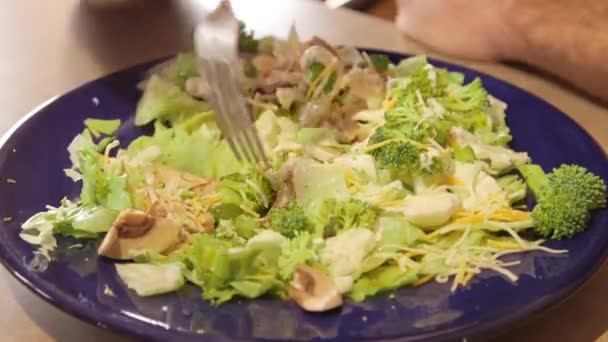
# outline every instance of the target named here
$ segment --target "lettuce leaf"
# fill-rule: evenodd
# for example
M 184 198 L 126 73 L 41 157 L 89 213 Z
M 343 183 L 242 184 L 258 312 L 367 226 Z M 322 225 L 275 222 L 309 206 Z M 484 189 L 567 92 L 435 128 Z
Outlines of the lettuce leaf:
M 82 186 L 80 198 L 83 204 L 89 207 L 101 205 L 107 208 L 120 211 L 131 207 L 132 203 L 131 196 L 127 189 L 127 176 L 121 173 L 119 166 L 111 163 L 101 154 L 97 152 L 97 148 L 92 144 L 83 144 L 81 149 L 74 151 L 78 159 L 77 167 L 81 174 Z M 111 143 L 107 148 L 111 148 Z
M 196 237 L 184 254 L 187 264 L 192 266 L 186 274 L 189 280 L 203 288 L 203 299 L 210 301 L 215 304 L 220 304 L 229 300 L 236 296 L 241 296 L 249 298 L 255 298 L 267 293 L 281 294 L 283 290 L 283 284 L 278 278 L 276 261 L 285 238 L 271 231 L 263 231 L 249 240 L 244 247 L 233 247 L 228 243 L 209 235 L 203 234 Z
M 334 198 L 337 200 L 344 200 L 350 197 L 350 193 L 346 185 L 345 178 L 345 169 L 342 165 L 326 164 L 321 164 L 309 159 L 299 159 L 294 166 L 293 179 L 297 202 L 303 207 L 307 207 L 310 202 L 323 200 L 327 198 Z
M 186 172 L 210 179 L 218 179 L 229 174 L 240 172 L 244 165 L 236 159 L 226 142 L 220 139 L 220 133 L 216 128 L 205 123 L 195 130 L 190 126 L 188 121 L 183 121 L 179 124 L 170 128 L 158 122 L 155 125 L 155 132 L 153 136 L 143 136 L 135 140 L 129 145 L 127 150 L 130 156 L 134 157 L 151 146 L 157 146 L 160 150 L 160 154 L 155 162 Z
M 85 126 L 92 132 L 97 134 L 112 135 L 117 131 L 121 124 L 121 119 L 109 120 L 89 118 L 84 121 Z
M 135 118 L 135 125 L 140 126 L 147 124 L 155 120 L 162 120 L 173 121 L 202 112 L 208 111 L 209 107 L 205 102 L 197 100 L 190 96 L 177 85 L 168 80 L 154 74 L 147 80 L 144 92 L 137 106 Z
M 283 280 L 290 280 L 297 265 L 310 263 L 318 261 L 319 258 L 318 253 L 319 245 L 315 245 L 313 242 L 313 236 L 307 232 L 303 232 L 292 239 L 284 242 L 281 247 L 281 254 L 278 259 L 278 270 L 279 274 Z
M 378 246 L 380 248 L 384 246 L 408 246 L 412 244 L 417 240 L 424 235 L 424 232 L 419 228 L 410 223 L 402 214 L 392 214 L 390 215 L 384 215 L 380 217 L 377 224 L 379 237 Z
M 56 247 L 57 243 L 54 235 L 60 235 L 78 238 L 97 238 L 100 234 L 108 231 L 111 227 L 118 213 L 118 211 L 99 206 L 92 207 L 88 207 L 73 202 L 67 199 L 63 199 L 60 207 L 54 207 L 48 206 L 46 211 L 40 212 L 35 214 L 22 224 L 22 230 L 20 237 L 27 242 L 31 244 L 40 246 L 38 251 L 50 260 L 49 253 Z
M 115 264 L 118 275 L 128 288 L 133 289 L 140 296 L 151 296 L 175 291 L 182 287 L 185 283 L 185 279 L 183 275 L 183 265 L 180 263 L 170 263 L 154 265 L 155 264 L 139 264 L 134 263 L 130 264 Z
M 355 282 L 349 296 L 356 302 L 361 302 L 366 298 L 377 294 L 381 292 L 395 289 L 414 282 L 418 279 L 416 271 L 410 270 L 402 270 L 396 265 L 385 265 L 365 274 Z

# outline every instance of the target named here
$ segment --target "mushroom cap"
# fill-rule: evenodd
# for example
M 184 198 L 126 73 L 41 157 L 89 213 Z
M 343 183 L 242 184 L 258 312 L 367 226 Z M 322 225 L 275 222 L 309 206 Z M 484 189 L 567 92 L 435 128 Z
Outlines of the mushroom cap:
M 311 267 L 304 265 L 298 265 L 294 272 L 294 277 L 291 283 L 288 287 L 288 296 L 292 299 L 301 307 L 306 311 L 317 312 L 327 311 L 341 306 L 343 302 L 342 297 L 336 285 L 331 277 Z
M 144 250 L 162 254 L 180 241 L 181 226 L 175 221 L 168 217 L 154 217 L 140 210 L 128 209 L 122 211 L 118 216 L 99 247 L 98 253 L 109 258 L 120 260 L 128 260 L 133 258 L 136 253 Z

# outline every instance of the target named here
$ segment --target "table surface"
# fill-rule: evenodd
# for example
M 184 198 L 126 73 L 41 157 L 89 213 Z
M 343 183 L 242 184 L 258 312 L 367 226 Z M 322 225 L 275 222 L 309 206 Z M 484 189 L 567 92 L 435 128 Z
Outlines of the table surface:
M 72 0 L 50 1 L 0 1 L 0 40 L 4 46 L 0 51 L 0 90 L 3 113 L 0 117 L 0 132 L 4 132 L 22 116 L 44 100 L 73 88 L 84 82 L 137 63 L 172 54 L 187 46 L 192 25 L 201 14 L 201 0 L 159 0 L 153 1 L 133 0 Z M 319 1 L 299 1 L 234 1 L 238 16 L 260 34 L 285 35 L 292 22 L 303 37 L 319 35 L 331 42 L 414 53 L 434 54 L 399 34 L 390 22 L 347 10 L 328 10 Z M 1 268 L 0 273 L 0 295 L 3 299 L 0 327 L 4 341 L 128 341 L 132 339 L 84 323 L 56 309 L 34 295 Z M 604 299 L 608 283 L 608 264 L 604 266 L 582 289 L 558 306 L 521 324 L 498 339 L 502 341 L 527 340 L 591 341 L 600 338 L 608 329 L 608 307 Z M 608 110 L 555 80 L 527 71 L 503 65 L 461 61 L 444 58 L 486 72 L 515 84 L 545 99 L 572 117 L 593 135 L 604 148 L 608 149 Z M 93 7 L 92 2 L 128 3 L 112 8 Z

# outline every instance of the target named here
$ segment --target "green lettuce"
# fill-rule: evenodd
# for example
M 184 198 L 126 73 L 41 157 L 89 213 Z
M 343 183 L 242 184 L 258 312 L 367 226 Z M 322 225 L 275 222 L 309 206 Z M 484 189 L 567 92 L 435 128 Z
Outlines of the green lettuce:
M 132 264 L 115 264 L 116 270 L 120 278 L 126 284 L 128 288 L 132 289 L 140 296 L 151 296 L 175 291 L 182 287 L 185 283 L 185 279 L 183 275 L 183 270 L 184 266 L 180 263 L 152 264 L 140 264 L 134 263 Z
M 85 126 L 92 132 L 96 135 L 102 134 L 107 135 L 113 135 L 117 131 L 121 124 L 121 120 L 117 119 L 113 120 L 109 120 L 89 118 L 84 121 Z
M 120 166 L 109 162 L 103 155 L 99 153 L 96 145 L 92 142 L 92 138 L 84 134 L 79 134 L 73 141 L 68 148 L 72 160 L 74 164 L 72 169 L 66 170 L 66 173 L 73 179 L 82 181 L 82 186 L 80 199 L 85 206 L 91 207 L 100 205 L 110 209 L 119 211 L 133 206 L 131 196 L 127 189 L 127 175 L 121 170 Z M 118 145 L 118 141 L 115 141 L 106 147 L 108 150 Z
M 236 296 L 240 296 L 248 298 L 255 298 L 267 293 L 281 295 L 283 291 L 283 284 L 278 278 L 276 261 L 281 251 L 281 245 L 286 239 L 278 234 L 271 231 L 263 231 L 249 240 L 244 247 L 234 247 L 229 243 L 206 234 L 198 235 L 184 253 L 186 264 L 191 266 L 186 273 L 188 279 L 203 288 L 203 299 L 210 301 L 215 304 L 220 304 L 229 300 Z
M 284 242 L 281 247 L 281 253 L 278 259 L 278 272 L 282 279 L 287 281 L 290 280 L 297 265 L 303 264 L 307 264 L 318 261 L 319 258 L 318 253 L 319 245 L 316 245 L 313 241 L 313 236 L 307 232 L 299 234 L 292 239 Z
M 173 121 L 209 110 L 208 106 L 205 102 L 194 99 L 177 85 L 168 80 L 154 74 L 146 83 L 145 89 L 136 109 L 135 123 L 138 127 L 149 123 L 155 120 L 162 120 Z
M 151 146 L 157 146 L 161 152 L 155 162 L 186 172 L 210 179 L 218 179 L 229 174 L 241 171 L 243 164 L 237 160 L 230 150 L 226 142 L 220 139 L 219 132 L 215 127 L 204 124 L 196 129 L 188 125 L 190 121 L 183 121 L 182 124 L 170 128 L 158 122 L 155 125 L 155 132 L 153 136 L 142 136 L 135 140 L 129 145 L 127 150 L 130 156 L 134 157 Z
M 363 301 L 366 298 L 385 291 L 396 289 L 405 285 L 414 283 L 418 278 L 417 273 L 412 270 L 402 270 L 396 265 L 386 265 L 375 269 L 365 274 L 355 282 L 349 295 L 354 301 L 359 302 Z
M 410 223 L 402 214 L 391 214 L 389 215 L 384 215 L 380 217 L 377 224 L 379 235 L 378 247 L 380 248 L 386 246 L 408 246 L 412 244 L 417 240 L 424 235 L 424 232 L 419 228 Z
M 35 214 L 25 222 L 22 226 L 21 238 L 31 244 L 40 246 L 38 251 L 49 258 L 49 253 L 56 247 L 57 243 L 54 235 L 60 235 L 78 238 L 98 238 L 100 234 L 108 231 L 111 227 L 118 213 L 118 211 L 99 206 L 91 207 L 87 207 L 71 201 L 67 199 L 63 199 L 59 207 L 54 207 L 48 206 L 46 211 L 40 212 Z

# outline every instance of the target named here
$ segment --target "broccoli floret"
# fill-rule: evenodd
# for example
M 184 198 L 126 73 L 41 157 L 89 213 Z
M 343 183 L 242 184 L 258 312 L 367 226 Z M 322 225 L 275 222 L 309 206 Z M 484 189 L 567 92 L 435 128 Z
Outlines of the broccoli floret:
M 318 232 L 322 232 L 325 237 L 333 236 L 341 231 L 353 228 L 361 228 L 374 229 L 379 216 L 378 209 L 369 205 L 365 202 L 358 199 L 351 198 L 345 201 L 338 201 L 334 199 L 326 199 L 319 203 L 310 210 L 312 221 Z
M 355 199 L 350 199 L 340 203 L 338 210 L 337 216 L 342 218 L 343 222 L 342 229 L 348 229 L 357 227 L 373 229 L 377 221 L 379 214 L 377 210 L 361 200 Z
M 370 154 L 375 157 L 376 161 L 381 168 L 388 168 L 392 167 L 399 168 L 405 165 L 414 166 L 417 161 L 422 150 L 413 144 L 404 140 L 398 140 L 406 137 L 399 137 L 399 134 L 392 134 L 391 129 L 386 127 L 381 127 L 370 137 L 368 146 L 372 147 L 390 140 L 384 145 L 370 151 Z
M 300 233 L 312 231 L 313 226 L 302 208 L 297 203 L 293 202 L 287 206 L 282 208 L 275 208 L 270 211 L 269 218 L 271 229 L 290 239 L 295 237 Z
M 520 201 L 524 199 L 526 195 L 527 188 L 526 184 L 519 176 L 512 174 L 501 177 L 497 179 L 498 184 L 500 185 L 507 194 L 509 199 L 510 203 L 515 203 Z
M 231 174 L 221 178 L 219 187 L 216 191 L 220 199 L 220 203 L 213 208 L 212 211 L 216 219 L 231 219 L 245 213 L 263 215 L 270 206 L 273 200 L 273 193 L 271 184 L 266 177 L 255 169 L 250 169 L 248 172 Z
M 563 192 L 567 192 L 571 194 L 586 205 L 589 210 L 606 207 L 606 186 L 601 178 L 588 171 L 586 168 L 576 165 L 564 165 L 553 170 L 549 177 L 549 183 Z
M 408 137 L 399 130 L 386 125 L 378 128 L 370 138 L 368 144 L 369 152 L 374 158 L 379 168 L 396 170 L 400 173 L 404 172 L 408 172 L 412 174 L 433 173 L 442 169 L 441 162 L 434 158 L 430 167 L 421 164 L 420 156 L 424 151 L 416 141 Z
M 543 236 L 558 239 L 569 238 L 580 232 L 584 231 L 590 216 L 590 210 L 606 207 L 606 186 L 602 179 L 593 174 L 583 167 L 575 165 L 563 165 L 546 175 L 539 165 L 521 165 L 519 169 L 536 198 L 537 204 L 532 212 L 532 218 L 534 222 L 536 231 Z
M 448 94 L 444 97 L 439 99 L 440 103 L 449 110 L 462 112 L 469 111 L 481 108 L 487 100 L 487 91 L 483 88 L 481 80 L 479 78 L 475 78 L 472 82 L 464 86 L 456 86 L 448 87 Z

